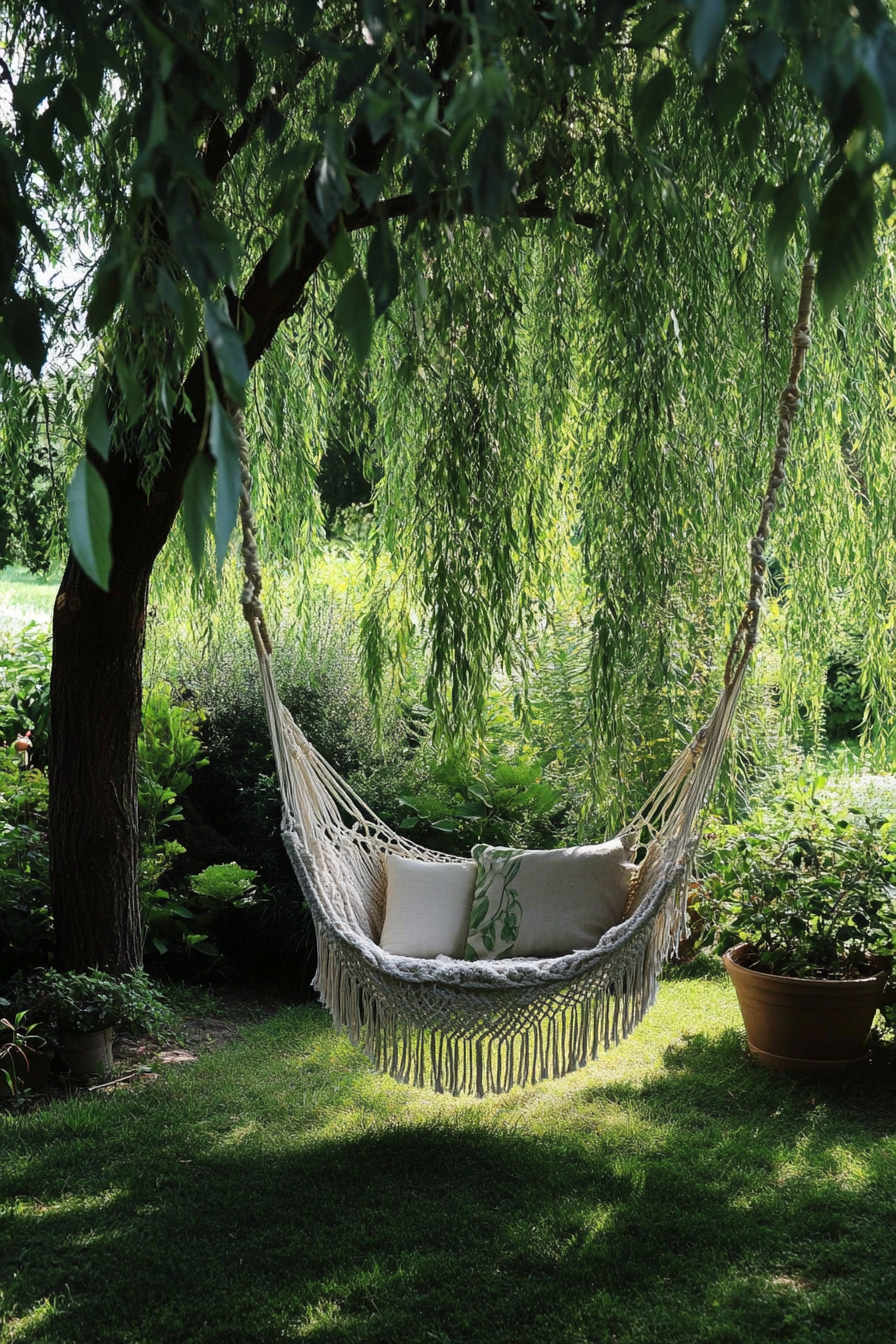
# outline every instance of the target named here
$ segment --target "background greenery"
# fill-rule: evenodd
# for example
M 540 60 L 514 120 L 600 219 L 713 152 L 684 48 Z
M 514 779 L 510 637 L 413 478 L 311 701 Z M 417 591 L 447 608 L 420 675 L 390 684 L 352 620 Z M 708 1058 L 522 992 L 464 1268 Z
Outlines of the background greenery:
M 495 669 L 478 732 L 447 736 L 429 698 L 423 640 L 407 642 L 403 664 L 374 707 L 366 685 L 358 626 L 358 575 L 367 561 L 370 531 L 363 508 L 341 513 L 313 560 L 298 570 L 281 564 L 268 578 L 279 694 L 320 750 L 388 822 L 418 842 L 448 852 L 467 853 L 477 841 L 545 847 L 603 838 L 635 810 L 717 692 L 713 664 L 696 661 L 689 627 L 669 646 L 670 666 L 679 672 L 638 706 L 625 701 L 631 728 L 622 760 L 596 761 L 589 712 L 589 637 L 570 568 L 524 668 Z M 304 990 L 313 975 L 313 933 L 279 837 L 280 804 L 251 641 L 233 600 L 238 581 L 232 560 L 220 587 L 207 582 L 197 594 L 173 563 L 160 569 L 153 592 L 141 758 L 141 895 L 148 965 L 168 977 L 257 973 L 284 975 Z M 868 815 L 881 821 L 896 811 L 884 774 L 868 775 L 868 762 L 887 765 L 887 738 L 862 738 L 858 713 L 848 722 L 820 696 L 793 720 L 785 713 L 778 679 L 789 641 L 779 596 L 772 598 L 756 673 L 750 684 L 714 801 L 715 828 L 748 868 L 766 835 L 769 854 L 778 835 L 792 834 L 800 778 L 824 770 L 854 833 Z M 0 803 L 0 978 L 47 961 L 53 948 L 47 879 L 46 782 L 40 769 L 22 773 L 7 749 Z M 0 706 L 8 742 L 18 727 L 32 726 L 38 766 L 46 749 L 49 646 L 40 619 L 22 627 L 25 617 L 45 617 L 54 586 L 8 570 L 0 583 L 0 622 L 8 627 L 0 648 Z M 847 684 L 855 640 L 845 615 L 823 671 L 832 686 Z M 196 890 L 196 873 L 221 862 L 234 866 L 235 881 L 214 896 Z M 723 855 L 712 838 L 704 845 L 703 872 L 719 874 Z M 862 691 L 856 675 L 837 702 Z M 719 921 L 714 919 L 699 937 L 712 943 Z M 612 797 L 605 781 L 615 771 Z

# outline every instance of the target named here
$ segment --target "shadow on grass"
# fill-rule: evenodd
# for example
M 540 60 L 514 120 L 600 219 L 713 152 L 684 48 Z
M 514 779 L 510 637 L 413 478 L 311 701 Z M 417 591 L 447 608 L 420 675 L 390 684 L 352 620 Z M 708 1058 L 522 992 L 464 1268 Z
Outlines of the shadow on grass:
M 642 1086 L 574 1084 L 553 1129 L 529 1133 L 513 1128 L 514 1114 L 458 1110 L 421 1122 L 379 1113 L 344 1134 L 324 1132 L 348 1097 L 379 1086 L 306 1012 L 282 1016 L 303 1020 L 299 1067 L 284 1078 L 284 1106 L 271 1108 L 249 1089 L 240 1116 L 221 1114 L 221 1092 L 171 1096 L 164 1087 L 106 1110 L 86 1106 L 41 1143 L 32 1125 L 14 1190 L 24 1202 L 0 1241 L 0 1275 L 10 1340 L 257 1344 L 286 1338 L 328 1341 L 570 1341 L 823 1341 L 890 1340 L 896 1318 L 893 1217 L 894 1146 L 886 1141 L 885 1098 L 893 1099 L 893 1077 L 807 1084 L 765 1073 L 745 1059 L 740 1033 L 694 1039 L 667 1053 L 665 1071 Z M 342 1060 L 341 1102 L 321 1088 L 334 1060 Z

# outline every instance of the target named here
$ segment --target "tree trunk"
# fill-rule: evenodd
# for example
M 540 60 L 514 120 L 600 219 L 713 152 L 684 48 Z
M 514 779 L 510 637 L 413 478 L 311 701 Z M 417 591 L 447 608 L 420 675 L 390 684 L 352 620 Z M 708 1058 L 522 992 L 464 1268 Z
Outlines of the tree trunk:
M 95 965 L 117 974 L 139 966 L 143 956 L 137 880 L 139 845 L 137 805 L 137 738 L 141 728 L 143 648 L 151 565 L 128 568 L 116 562 L 109 593 L 103 593 L 84 574 L 74 557 L 70 555 L 54 608 L 51 701 L 49 832 L 51 886 L 58 968 L 79 971 Z
M 112 569 L 108 593 L 97 588 L 70 553 L 54 608 L 49 767 L 49 839 L 51 900 L 55 935 L 55 965 L 67 971 L 97 966 L 118 975 L 142 964 L 142 934 L 138 886 L 137 740 L 142 726 L 142 669 L 150 580 L 155 560 L 170 532 L 180 506 L 184 477 L 197 447 L 203 421 L 204 371 L 198 360 L 185 383 L 186 404 L 196 409 L 197 420 L 182 407 L 172 419 L 167 458 L 147 494 L 139 460 L 114 450 L 107 463 L 90 454 L 107 485 L 112 512 Z
M 138 457 L 114 449 L 107 463 L 91 455 L 107 486 L 112 510 L 112 570 L 108 594 L 97 588 L 70 555 L 54 608 L 51 706 L 49 839 L 51 892 L 58 968 L 72 971 L 97 966 L 119 974 L 142 963 L 142 938 L 137 877 L 139 849 L 136 764 L 142 712 L 142 665 L 150 579 L 155 559 L 165 542 L 179 510 L 186 473 L 201 443 L 205 404 L 205 362 L 197 358 L 185 379 L 183 394 L 170 424 L 166 461 L 146 493 Z M 296 268 L 272 288 L 266 252 L 248 283 L 242 305 L 253 326 L 246 352 L 250 368 L 264 354 L 282 323 L 299 309 L 306 286 L 327 250 L 308 230 Z

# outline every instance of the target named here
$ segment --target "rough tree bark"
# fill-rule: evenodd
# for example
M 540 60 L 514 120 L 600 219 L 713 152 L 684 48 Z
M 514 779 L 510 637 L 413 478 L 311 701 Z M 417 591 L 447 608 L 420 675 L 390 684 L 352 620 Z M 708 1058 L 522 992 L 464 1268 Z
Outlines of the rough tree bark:
M 148 495 L 141 484 L 140 462 L 114 453 L 108 463 L 93 458 L 109 489 L 113 521 L 111 540 L 114 561 L 108 593 L 97 588 L 70 553 L 54 608 L 51 701 L 49 832 L 51 896 L 54 917 L 56 965 L 62 969 L 79 971 L 96 965 L 119 975 L 142 961 L 142 935 L 138 899 L 137 741 L 141 727 L 142 671 L 150 580 L 154 562 L 173 525 L 180 503 L 185 475 L 200 440 L 204 382 L 200 361 L 186 380 L 186 394 L 200 410 L 198 423 L 181 410 L 172 420 L 169 457 Z
M 146 569 L 126 573 L 121 565 L 108 595 L 95 588 L 70 555 L 56 601 L 53 624 L 54 657 L 51 678 L 52 728 L 49 761 L 50 772 L 49 833 L 57 966 L 73 971 L 96 965 L 118 974 L 139 964 L 141 955 L 137 884 L 138 835 L 137 831 L 136 744 L 140 726 L 142 687 L 141 674 L 149 575 Z
M 139 485 L 136 464 L 120 462 L 105 470 L 113 511 L 114 566 L 107 594 L 97 588 L 70 554 L 54 607 L 51 703 L 49 833 L 51 886 L 58 967 L 73 971 L 98 966 L 117 974 L 141 964 L 142 942 L 138 900 L 137 740 L 141 727 L 143 657 L 150 577 L 158 548 L 154 531 L 146 526 L 153 512 Z

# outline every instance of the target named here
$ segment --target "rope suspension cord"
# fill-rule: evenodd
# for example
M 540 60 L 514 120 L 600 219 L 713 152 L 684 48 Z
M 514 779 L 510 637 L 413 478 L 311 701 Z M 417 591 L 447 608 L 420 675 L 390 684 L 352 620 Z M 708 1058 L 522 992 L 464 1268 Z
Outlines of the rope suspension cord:
M 777 504 L 778 493 L 786 478 L 785 463 L 789 453 L 792 426 L 800 404 L 799 380 L 811 342 L 810 325 L 816 270 L 814 258 L 809 254 L 804 261 L 797 322 L 792 332 L 792 357 L 787 384 L 780 398 L 778 409 L 779 420 L 774 458 L 763 501 L 759 525 L 750 543 L 751 573 L 748 599 L 726 661 L 724 677 L 725 690 L 729 692 L 752 654 L 758 639 L 766 572 L 765 552 L 771 515 Z
M 256 521 L 251 499 L 251 493 L 253 481 L 250 468 L 249 449 L 243 413 L 238 407 L 231 413 L 239 444 L 241 483 L 239 510 L 243 538 L 242 547 L 243 568 L 245 581 L 240 600 L 244 616 L 249 625 L 259 658 L 263 654 L 270 656 L 273 650 L 260 598 L 263 579 L 256 538 Z

